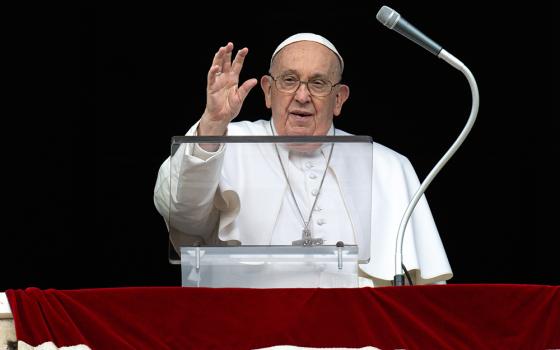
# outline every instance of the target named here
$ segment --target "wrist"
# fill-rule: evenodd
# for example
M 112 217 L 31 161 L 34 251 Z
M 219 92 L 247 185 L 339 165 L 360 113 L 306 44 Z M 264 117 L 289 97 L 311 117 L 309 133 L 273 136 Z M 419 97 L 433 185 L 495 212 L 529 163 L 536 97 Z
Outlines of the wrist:
M 227 123 L 224 127 L 221 123 L 204 123 L 202 118 L 197 126 L 196 135 L 199 136 L 225 136 L 227 133 Z M 215 152 L 219 149 L 220 145 L 219 143 L 201 143 L 197 145 L 207 152 Z
M 223 136 L 227 133 L 227 129 L 228 123 L 219 122 L 215 122 L 207 121 L 203 116 L 201 119 L 197 128 L 197 136 Z

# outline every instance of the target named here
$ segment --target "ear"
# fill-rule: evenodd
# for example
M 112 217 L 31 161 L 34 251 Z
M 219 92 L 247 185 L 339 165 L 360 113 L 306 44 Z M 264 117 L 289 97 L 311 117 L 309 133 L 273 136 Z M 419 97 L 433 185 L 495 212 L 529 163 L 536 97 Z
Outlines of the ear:
M 339 85 L 338 90 L 335 97 L 335 104 L 334 108 L 333 113 L 335 116 L 339 116 L 341 112 L 342 108 L 342 107 L 345 102 L 349 97 L 350 91 L 348 86 L 343 84 Z
M 271 77 L 267 75 L 264 75 L 261 77 L 260 84 L 264 94 L 266 107 L 270 109 L 271 107 L 271 90 L 272 86 L 271 81 Z

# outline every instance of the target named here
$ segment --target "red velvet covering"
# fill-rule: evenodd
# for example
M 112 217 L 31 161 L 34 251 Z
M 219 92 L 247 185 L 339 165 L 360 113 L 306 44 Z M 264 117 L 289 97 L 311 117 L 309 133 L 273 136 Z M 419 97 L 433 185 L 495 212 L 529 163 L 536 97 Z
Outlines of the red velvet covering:
M 33 288 L 6 291 L 14 317 L 17 338 L 34 346 L 50 340 L 58 346 L 86 344 L 95 349 L 248 349 L 280 345 L 292 345 L 312 347 L 361 347 L 369 345 L 383 349 L 537 349 L 560 348 L 560 287 L 531 285 L 447 285 L 349 289 L 224 289 L 161 287 L 66 290 L 41 290 Z

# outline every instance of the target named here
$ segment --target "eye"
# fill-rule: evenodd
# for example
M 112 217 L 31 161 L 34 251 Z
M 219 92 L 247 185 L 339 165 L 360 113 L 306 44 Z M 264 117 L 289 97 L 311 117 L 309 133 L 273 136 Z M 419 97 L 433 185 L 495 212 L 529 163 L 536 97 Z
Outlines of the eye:
M 317 89 L 323 89 L 327 87 L 328 87 L 329 83 L 327 81 L 320 79 L 315 79 L 310 82 L 313 87 Z
M 298 83 L 299 81 L 299 80 L 296 76 L 292 75 L 286 75 L 281 78 L 282 82 L 287 85 L 294 85 Z

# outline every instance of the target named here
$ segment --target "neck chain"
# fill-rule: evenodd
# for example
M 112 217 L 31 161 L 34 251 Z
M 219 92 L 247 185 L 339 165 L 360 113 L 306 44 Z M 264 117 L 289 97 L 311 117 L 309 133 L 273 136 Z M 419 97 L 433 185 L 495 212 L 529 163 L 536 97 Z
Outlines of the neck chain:
M 315 207 L 317 203 L 328 169 L 333 151 L 334 143 L 332 143 L 324 172 L 318 189 L 307 220 L 306 221 L 297 201 L 286 171 L 282 162 L 277 145 L 275 142 L 276 153 L 291 195 L 303 223 L 302 239 L 298 240 L 292 242 L 292 245 L 301 245 L 306 246 L 319 245 L 323 244 L 323 238 L 313 238 L 309 227 Z M 272 134 L 275 135 L 272 123 L 272 117 L 270 120 L 270 126 Z M 335 134 L 335 130 L 333 125 L 333 137 Z

